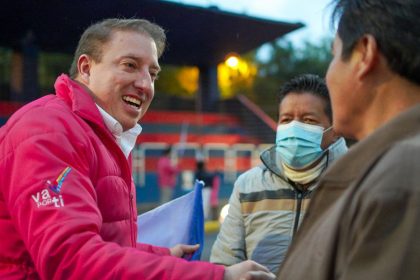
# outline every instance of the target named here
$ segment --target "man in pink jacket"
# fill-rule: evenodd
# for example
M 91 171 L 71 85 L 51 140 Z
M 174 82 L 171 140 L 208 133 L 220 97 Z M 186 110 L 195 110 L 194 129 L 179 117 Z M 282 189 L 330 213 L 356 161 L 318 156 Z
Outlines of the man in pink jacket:
M 160 70 L 158 59 L 163 51 L 166 39 L 164 32 L 160 27 L 145 20 L 133 19 L 128 20 L 108 19 L 93 25 L 86 30 L 80 39 L 70 71 L 71 78 L 62 74 L 55 83 L 56 95 L 47 95 L 25 106 L 13 115 L 0 131 L 0 247 L 0 279 L 236 279 L 240 277 L 266 279 L 274 278 L 264 267 L 252 262 L 246 262 L 227 268 L 203 262 L 188 262 L 179 257 L 197 250 L 196 246 L 178 245 L 170 249 L 135 243 L 137 237 L 135 189 L 131 174 L 131 152 L 141 128 L 137 123 L 146 112 L 154 96 L 154 82 Z

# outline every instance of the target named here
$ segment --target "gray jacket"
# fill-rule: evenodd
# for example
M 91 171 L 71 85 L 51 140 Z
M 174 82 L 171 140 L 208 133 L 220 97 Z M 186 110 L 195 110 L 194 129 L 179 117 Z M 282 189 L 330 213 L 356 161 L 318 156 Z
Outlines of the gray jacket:
M 235 183 L 233 191 L 229 201 L 229 210 L 216 241 L 212 249 L 210 260 L 212 262 L 229 266 L 248 259 L 253 260 L 269 268 L 272 272 L 276 272 L 284 257 L 291 240 L 299 225 L 308 206 L 311 195 L 316 183 L 309 186 L 306 190 L 301 186 L 290 181 L 284 176 L 282 168 L 277 164 L 275 146 L 261 153 L 262 164 L 251 169 L 240 176 Z M 340 138 L 329 147 L 327 156 L 329 164 L 348 150 L 344 139 Z

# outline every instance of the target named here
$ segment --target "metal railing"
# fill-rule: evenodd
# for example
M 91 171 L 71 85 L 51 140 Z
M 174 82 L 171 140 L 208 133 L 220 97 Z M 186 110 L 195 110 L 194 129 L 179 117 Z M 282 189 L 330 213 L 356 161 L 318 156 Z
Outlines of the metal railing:
M 199 160 L 203 160 L 209 165 L 210 169 L 216 170 L 223 173 L 225 182 L 229 183 L 233 183 L 236 179 L 239 173 L 260 164 L 259 154 L 273 144 L 261 144 L 257 145 L 251 144 L 242 144 L 240 143 L 231 145 L 216 143 L 210 143 L 201 145 L 196 143 L 187 143 L 185 144 L 174 144 L 171 154 L 171 160 L 180 164 L 187 159 Z M 169 145 L 166 143 L 157 143 L 143 143 L 136 145 L 133 151 L 133 179 L 137 186 L 142 187 L 146 186 L 146 173 L 150 166 L 147 166 L 147 160 L 148 154 L 154 154 L 149 157 L 158 158 Z M 182 171 L 194 171 L 191 165 Z M 209 164 L 215 159 L 217 166 Z M 242 165 L 238 164 L 242 161 Z

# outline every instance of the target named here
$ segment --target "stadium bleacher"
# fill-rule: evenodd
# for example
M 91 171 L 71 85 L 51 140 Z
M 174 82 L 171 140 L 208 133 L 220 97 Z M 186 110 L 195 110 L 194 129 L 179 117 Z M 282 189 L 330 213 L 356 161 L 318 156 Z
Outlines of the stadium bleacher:
M 248 123 L 244 124 L 238 113 L 214 112 L 199 113 L 191 111 L 154 110 L 150 108 L 146 115 L 142 118 L 141 123 L 143 130 L 137 141 L 137 144 L 133 152 L 133 177 L 135 181 L 137 194 L 137 202 L 141 205 L 146 205 L 145 210 L 157 205 L 159 198 L 159 190 L 157 186 L 156 166 L 157 162 L 163 151 L 168 145 L 173 145 L 176 149 L 172 156 L 173 160 L 177 162 L 181 170 L 175 190 L 175 197 L 180 196 L 190 190 L 197 159 L 199 156 L 205 159 L 208 171 L 220 173 L 221 179 L 221 184 L 218 197 L 223 201 L 228 199 L 232 190 L 235 179 L 243 172 L 259 163 L 259 153 L 268 146 L 261 141 L 255 133 L 251 135 Z M 12 113 L 23 105 L 19 103 L 1 101 L 0 106 L 0 126 L 4 124 Z M 259 124 L 254 125 L 253 131 L 258 131 Z M 239 112 L 238 108 L 232 112 Z M 183 150 L 182 155 L 178 151 Z M 247 114 L 247 118 L 252 114 Z

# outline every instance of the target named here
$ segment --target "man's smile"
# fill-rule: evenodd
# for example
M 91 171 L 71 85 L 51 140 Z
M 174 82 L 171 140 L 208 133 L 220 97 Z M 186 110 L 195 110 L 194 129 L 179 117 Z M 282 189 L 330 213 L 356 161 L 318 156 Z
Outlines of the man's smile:
M 137 98 L 130 96 L 123 96 L 122 98 L 124 102 L 138 110 L 141 106 L 143 102 L 143 101 Z

